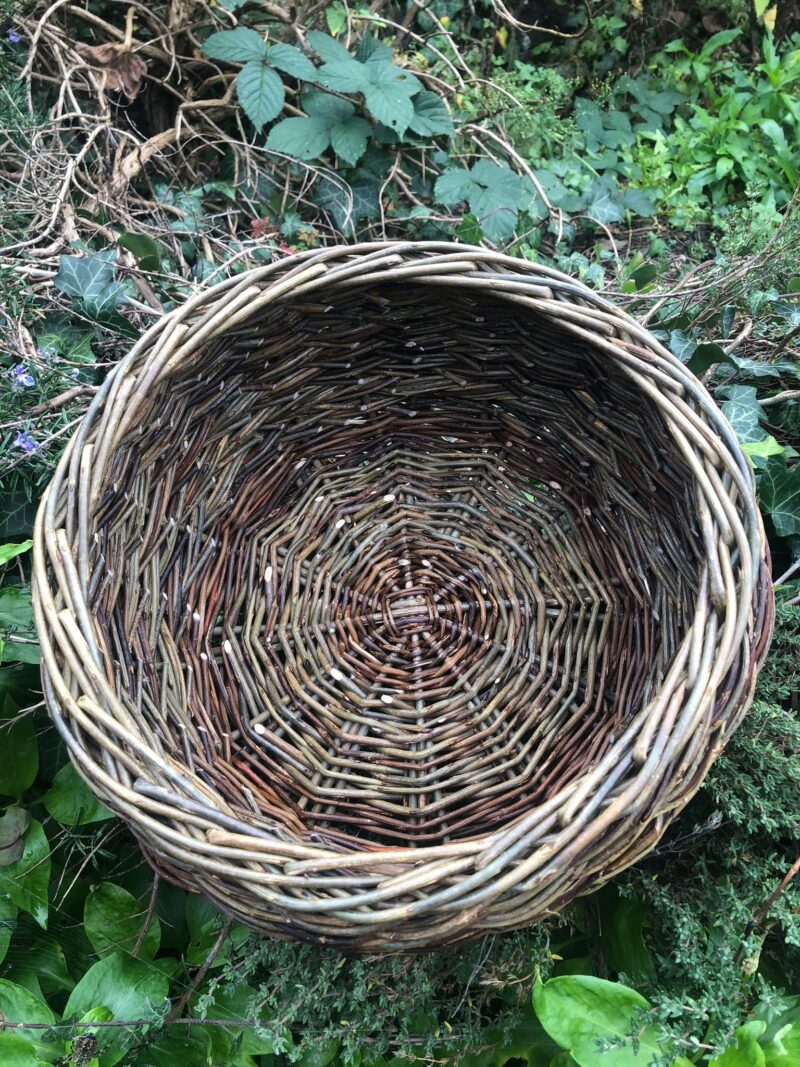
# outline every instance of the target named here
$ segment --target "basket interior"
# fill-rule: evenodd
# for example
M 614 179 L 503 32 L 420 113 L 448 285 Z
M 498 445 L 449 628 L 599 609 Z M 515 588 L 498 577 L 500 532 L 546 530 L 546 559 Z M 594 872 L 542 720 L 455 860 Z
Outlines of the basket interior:
M 580 775 L 610 747 L 626 722 L 657 692 L 695 605 L 699 566 L 692 478 L 655 407 L 606 354 L 543 317 L 506 301 L 438 286 L 384 284 L 368 289 L 340 287 L 330 303 L 287 302 L 270 307 L 153 390 L 139 428 L 115 452 L 97 520 L 92 605 L 120 693 L 158 745 L 258 823 L 365 847 L 435 844 L 478 835 L 512 821 Z

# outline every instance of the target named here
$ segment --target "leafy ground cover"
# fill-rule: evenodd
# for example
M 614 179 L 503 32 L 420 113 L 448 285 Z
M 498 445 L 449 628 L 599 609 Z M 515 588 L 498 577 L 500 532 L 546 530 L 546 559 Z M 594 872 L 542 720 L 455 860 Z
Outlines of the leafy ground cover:
M 793 3 L 669 4 L 619 1 L 533 5 L 454 0 L 341 3 L 156 2 L 35 5 L 0 1 L 0 562 L 0 1064 L 250 1067 L 405 1067 L 411 1063 L 603 1067 L 794 1067 L 800 1063 L 800 933 L 797 850 L 800 791 L 798 700 L 800 509 L 800 221 L 795 202 L 800 154 L 800 19 Z M 419 959 L 351 960 L 294 945 L 258 941 L 196 898 L 153 878 L 128 833 L 81 785 L 42 709 L 29 591 L 29 539 L 36 503 L 65 442 L 105 374 L 142 330 L 197 289 L 267 260 L 326 243 L 397 236 L 476 241 L 557 266 L 612 294 L 670 346 L 711 387 L 753 463 L 779 585 L 777 634 L 753 710 L 698 796 L 647 860 L 548 924 Z

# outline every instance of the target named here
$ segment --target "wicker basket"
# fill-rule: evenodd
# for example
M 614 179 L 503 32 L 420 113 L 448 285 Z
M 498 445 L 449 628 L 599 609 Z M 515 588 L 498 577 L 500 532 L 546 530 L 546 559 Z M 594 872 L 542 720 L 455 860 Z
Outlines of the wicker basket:
M 751 471 L 729 426 L 698 381 L 646 331 L 585 286 L 555 271 L 479 248 L 437 243 L 378 243 L 295 255 L 208 289 L 159 321 L 111 374 L 71 443 L 40 508 L 35 537 L 35 602 L 48 707 L 79 771 L 102 800 L 130 824 L 154 868 L 261 932 L 365 951 L 424 949 L 514 928 L 552 913 L 644 855 L 691 796 L 748 706 L 771 628 L 771 588 Z

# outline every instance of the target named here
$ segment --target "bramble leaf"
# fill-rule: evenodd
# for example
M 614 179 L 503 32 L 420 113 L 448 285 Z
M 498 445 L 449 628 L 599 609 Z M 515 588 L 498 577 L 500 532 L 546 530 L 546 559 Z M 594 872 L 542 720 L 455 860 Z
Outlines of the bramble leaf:
M 245 112 L 257 130 L 261 130 L 265 124 L 274 119 L 282 111 L 285 101 L 285 90 L 279 75 L 265 63 L 258 61 L 252 61 L 245 64 L 237 77 L 236 88 L 239 100 Z
M 203 53 L 210 58 L 228 62 L 241 63 L 265 60 L 269 51 L 263 37 L 254 30 L 240 26 L 234 29 L 215 32 L 204 43 L 202 49 Z

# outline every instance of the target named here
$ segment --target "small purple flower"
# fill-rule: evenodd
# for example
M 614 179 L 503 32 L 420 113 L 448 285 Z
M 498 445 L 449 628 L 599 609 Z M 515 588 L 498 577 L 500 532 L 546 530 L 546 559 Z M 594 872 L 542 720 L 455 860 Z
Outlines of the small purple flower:
M 17 431 L 15 442 L 15 446 L 27 453 L 31 453 L 36 450 L 37 444 L 30 436 L 30 435 L 21 431 Z
M 13 29 L 9 29 L 7 32 L 7 37 L 9 41 L 13 44 L 19 43 L 21 39 L 19 34 Z
M 31 388 L 35 385 L 35 379 L 28 369 L 22 364 L 17 364 L 11 369 L 12 387 L 13 391 L 19 392 Z

